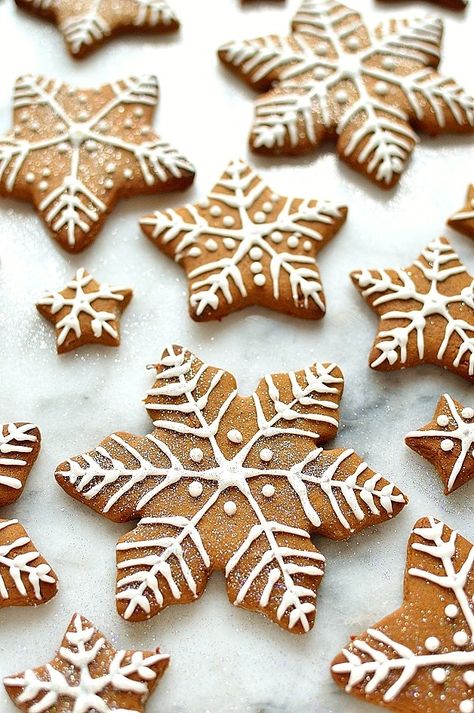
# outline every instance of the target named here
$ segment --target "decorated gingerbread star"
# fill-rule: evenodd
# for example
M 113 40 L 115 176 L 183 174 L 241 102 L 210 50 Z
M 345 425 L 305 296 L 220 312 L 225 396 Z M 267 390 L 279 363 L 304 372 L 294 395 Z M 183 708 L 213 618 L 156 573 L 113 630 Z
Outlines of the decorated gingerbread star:
M 325 299 L 316 259 L 317 254 L 334 236 L 345 221 L 347 209 L 329 202 L 312 199 L 288 198 L 275 194 L 249 165 L 242 161 L 232 161 L 207 197 L 195 204 L 152 214 L 142 219 L 141 226 L 147 236 L 162 250 L 183 266 L 188 278 L 190 295 L 189 307 L 192 318 L 198 320 L 218 319 L 245 306 L 259 304 L 288 314 L 310 319 L 319 319 L 325 314 Z
M 333 660 L 332 669 L 334 680 L 348 692 L 364 700 L 401 713 L 472 713 L 474 709 L 474 612 L 472 604 L 474 593 L 474 546 L 456 532 L 431 516 L 417 521 L 409 541 L 403 604 L 398 610 L 386 617 L 359 636 L 352 636 L 350 644 Z
M 373 471 L 350 448 L 325 451 L 318 445 L 335 436 L 338 428 L 338 407 L 343 387 L 343 377 L 337 365 L 316 363 L 301 371 L 266 376 L 250 397 L 239 396 L 235 379 L 230 373 L 207 365 L 181 347 L 168 347 L 156 367 L 157 379 L 145 400 L 156 429 L 145 437 L 120 432 L 109 436 L 93 451 L 62 463 L 56 471 L 57 481 L 67 493 L 109 519 L 118 522 L 141 519 L 133 531 L 120 538 L 117 548 L 117 604 L 119 613 L 127 620 L 148 619 L 170 604 L 191 602 L 202 594 L 212 570 L 224 570 L 228 595 L 234 605 L 262 613 L 282 627 L 295 633 L 307 632 L 314 624 L 316 592 L 324 572 L 324 558 L 311 542 L 310 533 L 316 532 L 334 539 L 345 539 L 364 528 L 394 516 L 404 507 L 407 498 L 391 483 Z
M 79 252 L 93 241 L 117 199 L 137 194 L 179 190 L 188 187 L 193 181 L 194 169 L 188 161 L 155 134 L 150 125 L 158 98 L 158 86 L 156 76 L 133 77 L 94 89 L 79 90 L 58 81 L 28 75 L 17 79 L 14 96 L 14 125 L 11 133 L 0 139 L 0 194 L 30 200 L 35 206 L 57 242 L 69 252 Z
M 445 486 L 445 494 L 451 493 L 474 477 L 474 409 L 469 406 L 464 406 L 448 394 L 444 394 L 440 398 L 432 421 L 419 430 L 408 433 L 405 439 L 408 446 L 432 463 L 440 475 Z
M 425 363 L 438 364 L 474 382 L 474 279 L 469 273 L 446 238 L 437 238 L 430 243 L 415 262 L 407 268 L 368 270 L 360 270 L 351 274 L 354 284 L 371 307 L 381 317 L 380 329 L 369 357 L 370 367 L 381 370 L 393 370 Z
M 463 10 L 469 5 L 469 0 L 429 0 L 435 4 L 455 10 Z
M 452 215 L 447 222 L 450 227 L 459 232 L 469 237 L 474 238 L 474 186 L 472 183 L 468 188 L 464 207 L 460 210 Z
M 130 32 L 137 31 L 170 32 L 178 29 L 179 23 L 173 11 L 165 0 L 96 0 L 15 0 L 18 6 L 55 22 L 63 35 L 70 53 L 75 57 L 83 57 L 97 46 L 111 36 L 126 31 Z
M 112 645 L 85 617 L 74 614 L 56 656 L 47 664 L 4 679 L 6 691 L 16 706 L 25 713 L 116 713 L 144 713 L 146 702 L 164 674 L 169 662 L 169 656 L 160 653 L 158 649 L 151 651 L 116 650 Z
M 45 295 L 36 305 L 39 312 L 55 325 L 57 341 L 57 352 L 61 354 L 78 348 L 83 345 L 96 343 L 108 346 L 118 346 L 120 342 L 119 320 L 122 313 L 129 303 L 133 295 L 132 290 L 97 282 L 84 268 L 80 268 L 62 291 L 56 291 Z
M 251 149 L 259 153 L 292 155 L 313 151 L 325 138 L 336 139 L 339 157 L 383 188 L 390 188 L 396 184 L 418 140 L 414 129 L 433 135 L 450 132 L 474 132 L 474 100 L 452 79 L 437 73 L 443 26 L 441 20 L 433 18 L 388 20 L 369 30 L 360 13 L 345 6 L 336 0 L 304 0 L 292 23 L 292 33 L 286 37 L 271 35 L 255 39 L 230 42 L 219 49 L 219 56 L 224 64 L 254 88 L 264 92 L 257 101 L 250 143 Z
M 20 497 L 29 474 L 39 454 L 41 445 L 41 434 L 37 427 L 28 423 L 7 423 L 0 426 L 0 505 L 5 505 L 14 502 Z

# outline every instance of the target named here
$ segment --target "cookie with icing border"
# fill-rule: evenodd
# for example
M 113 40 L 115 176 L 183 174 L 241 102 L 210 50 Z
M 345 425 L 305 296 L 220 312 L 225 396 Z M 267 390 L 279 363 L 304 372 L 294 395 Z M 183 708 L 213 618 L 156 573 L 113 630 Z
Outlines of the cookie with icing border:
M 448 219 L 447 224 L 453 229 L 469 237 L 474 239 L 474 185 L 470 184 L 467 191 L 464 207 L 455 213 Z
M 169 656 L 160 653 L 159 649 L 147 651 L 117 650 L 90 621 L 78 614 L 74 614 L 56 656 L 47 664 L 4 678 L 4 684 L 6 691 L 17 708 L 26 713 L 69 713 L 73 711 L 111 713 L 122 711 L 122 713 L 144 713 L 147 701 L 162 677 L 169 663 Z
M 465 406 L 447 394 L 443 394 L 439 400 L 432 420 L 420 429 L 407 434 L 405 441 L 410 448 L 427 460 L 435 467 L 443 482 L 446 495 L 456 490 L 474 477 L 474 409 L 470 406 Z
M 112 521 L 123 522 L 140 519 L 135 529 L 120 538 L 117 548 L 117 609 L 129 621 L 147 620 L 169 605 L 190 602 L 202 595 L 212 570 L 224 571 L 229 599 L 236 606 L 262 613 L 284 629 L 298 634 L 308 632 L 314 624 L 316 592 L 324 572 L 324 557 L 311 542 L 311 532 L 337 540 L 345 539 L 365 528 L 396 516 L 408 501 L 397 487 L 372 470 L 350 447 L 324 451 L 320 445 L 336 435 L 339 423 L 339 403 L 343 388 L 343 376 L 337 365 L 316 363 L 300 371 L 265 376 L 251 396 L 239 396 L 235 378 L 227 371 L 209 366 L 184 348 L 169 346 L 156 366 L 156 382 L 147 394 L 146 405 L 155 429 L 145 437 L 120 432 L 105 438 L 96 449 L 61 463 L 56 470 L 57 483 L 71 496 Z
M 326 309 L 325 298 L 316 258 L 318 253 L 336 234 L 345 221 L 348 208 L 323 200 L 280 196 L 269 188 L 252 167 L 241 159 L 230 162 L 219 180 L 207 196 L 195 204 L 153 213 L 141 219 L 141 226 L 146 236 L 161 250 L 182 266 L 186 273 L 189 286 L 189 310 L 191 317 L 197 321 L 220 319 L 230 313 L 251 305 L 260 305 L 294 316 L 310 319 L 318 319 L 324 316 Z
M 0 136 L 0 195 L 32 202 L 54 238 L 63 248 L 71 252 L 79 252 L 92 243 L 118 199 L 145 193 L 156 193 L 185 189 L 193 182 L 194 168 L 180 153 L 157 135 L 151 127 L 154 111 L 158 101 L 158 82 L 154 75 L 131 77 L 92 89 L 77 89 L 63 82 L 39 76 L 24 75 L 15 83 L 13 128 L 6 136 Z
M 435 17 L 387 19 L 371 29 L 360 13 L 334 0 L 304 0 L 293 19 L 291 32 L 287 36 L 269 35 L 248 40 L 230 41 L 217 51 L 224 65 L 261 94 L 256 101 L 254 120 L 249 139 L 251 151 L 267 155 L 298 155 L 315 151 L 324 139 L 335 140 L 339 158 L 382 188 L 390 189 L 397 183 L 418 140 L 416 130 L 432 135 L 448 133 L 472 133 L 474 129 L 474 98 L 462 89 L 455 80 L 438 72 L 444 23 Z
M 39 454 L 41 446 L 41 433 L 37 426 L 29 423 L 19 422 L 14 423 L 10 422 L 0 426 L 0 506 L 6 505 L 15 502 L 21 495 L 30 472 Z
M 363 700 L 400 713 L 471 713 L 474 709 L 474 611 L 472 605 L 474 593 L 474 546 L 456 531 L 433 517 L 424 517 L 416 523 L 409 540 L 402 606 L 360 635 L 351 637 L 351 641 L 332 663 L 333 679 L 349 693 Z
M 63 36 L 69 52 L 74 58 L 82 58 L 111 37 L 126 32 L 147 31 L 157 33 L 167 33 L 175 31 L 179 28 L 179 21 L 168 3 L 164 0 L 122 0 L 118 3 L 114 0 L 15 0 L 17 6 L 34 14 L 54 22 Z
M 134 294 L 130 289 L 98 282 L 83 268 L 79 268 L 63 290 L 47 293 L 36 305 L 39 312 L 55 326 L 58 354 L 63 354 L 87 344 L 99 344 L 107 346 L 118 346 L 120 342 L 120 318 Z

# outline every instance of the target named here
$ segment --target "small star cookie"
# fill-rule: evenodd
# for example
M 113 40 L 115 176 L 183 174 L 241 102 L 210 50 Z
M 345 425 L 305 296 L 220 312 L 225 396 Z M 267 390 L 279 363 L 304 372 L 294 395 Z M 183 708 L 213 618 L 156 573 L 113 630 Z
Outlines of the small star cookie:
M 416 523 L 409 539 L 403 605 L 359 636 L 352 636 L 349 645 L 333 660 L 332 671 L 335 681 L 349 693 L 366 701 L 400 713 L 473 713 L 474 709 L 474 546 L 456 531 L 432 517 L 424 517 Z
M 37 427 L 29 423 L 10 423 L 0 425 L 0 506 L 6 505 L 15 502 L 21 495 L 29 474 L 39 454 L 41 445 L 41 434 Z
M 92 242 L 118 199 L 144 193 L 152 193 L 185 189 L 193 182 L 194 168 L 183 156 L 156 135 L 150 126 L 158 97 L 158 85 L 156 77 L 149 75 L 128 78 L 94 89 L 76 89 L 59 81 L 27 75 L 19 78 L 15 85 L 13 130 L 0 139 L 0 195 L 32 201 L 56 241 L 69 252 L 80 252 Z
M 410 267 L 404 268 L 354 271 L 351 276 L 355 286 L 371 307 L 380 317 L 380 329 L 369 357 L 370 367 L 380 370 L 392 370 L 427 363 L 440 365 L 474 382 L 474 279 L 469 273 L 446 238 L 437 238 L 430 243 Z
M 80 268 L 62 291 L 56 291 L 45 295 L 36 305 L 39 312 L 47 319 L 55 325 L 58 354 L 66 353 L 86 344 L 102 344 L 108 346 L 118 346 L 120 342 L 119 320 L 122 313 L 128 305 L 133 295 L 132 290 L 97 282 L 84 268 Z
M 160 249 L 182 265 L 187 275 L 190 295 L 189 308 L 192 318 L 198 321 L 217 319 L 249 305 L 259 304 L 290 315 L 311 319 L 319 319 L 325 314 L 325 299 L 316 259 L 317 254 L 335 235 L 346 219 L 347 207 L 313 199 L 287 198 L 274 193 L 245 161 L 237 160 L 231 162 L 208 196 L 196 204 L 154 213 L 140 220 L 143 231 Z
M 179 23 L 173 11 L 165 0 L 105 0 L 14 0 L 18 6 L 55 22 L 63 35 L 69 51 L 73 57 L 79 58 L 84 56 L 111 36 L 124 32 L 142 31 L 165 32 L 177 31 Z
M 74 614 L 56 656 L 47 664 L 4 679 L 5 688 L 16 707 L 25 713 L 86 713 L 94 711 L 98 713 L 145 713 L 145 704 L 162 677 L 169 663 L 169 656 L 160 653 L 158 649 L 151 651 L 116 650 L 112 645 L 85 617 Z
M 464 207 L 462 209 L 455 213 L 448 219 L 447 224 L 453 229 L 471 238 L 474 238 L 474 186 L 472 183 L 468 188 Z
M 432 463 L 442 478 L 445 488 L 445 495 L 453 492 L 474 477 L 474 409 L 469 406 L 464 406 L 448 394 L 444 394 L 440 398 L 432 421 L 417 431 L 411 432 L 406 436 L 405 441 L 410 448 Z

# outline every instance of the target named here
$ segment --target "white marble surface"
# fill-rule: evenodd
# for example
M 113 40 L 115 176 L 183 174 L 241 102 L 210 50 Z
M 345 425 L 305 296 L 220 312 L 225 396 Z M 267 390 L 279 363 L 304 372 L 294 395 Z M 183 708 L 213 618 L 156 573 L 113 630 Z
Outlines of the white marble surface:
M 349 698 L 332 684 L 327 664 L 352 633 L 360 631 L 396 607 L 400 601 L 406 542 L 412 525 L 421 514 L 435 514 L 473 538 L 472 505 L 474 482 L 446 499 L 433 468 L 403 445 L 404 432 L 429 420 L 438 395 L 445 389 L 461 400 L 473 403 L 472 389 L 460 378 L 431 367 L 383 375 L 368 370 L 367 356 L 377 322 L 351 285 L 347 275 L 352 268 L 409 264 L 430 239 L 441 232 L 450 235 L 462 258 L 474 273 L 474 243 L 444 228 L 447 215 L 461 206 L 467 182 L 473 179 L 474 146 L 468 138 L 423 139 L 398 189 L 386 195 L 336 161 L 331 146 L 304 160 L 254 161 L 276 190 L 332 198 L 350 205 L 348 224 L 319 258 L 329 305 L 326 319 L 313 325 L 254 308 L 231 316 L 222 323 L 195 324 L 188 318 L 184 273 L 141 236 L 136 218 L 156 207 L 174 206 L 206 192 L 231 156 L 246 154 L 247 131 L 252 113 L 252 92 L 233 80 L 216 62 L 215 48 L 226 39 L 286 31 L 297 0 L 280 3 L 256 2 L 241 10 L 239 0 L 172 0 L 184 24 L 180 36 L 123 38 L 110 43 L 82 64 L 69 60 L 56 29 L 17 11 L 12 0 L 0 1 L 0 131 L 10 126 L 10 91 L 16 74 L 36 70 L 87 85 L 142 71 L 157 72 L 163 92 L 156 127 L 194 161 L 199 172 L 194 187 L 184 196 L 137 198 L 119 205 L 94 246 L 80 256 L 70 257 L 57 248 L 29 205 L 0 200 L 0 420 L 32 420 L 40 425 L 45 442 L 20 503 L 2 510 L 1 517 L 18 516 L 60 576 L 60 595 L 43 608 L 0 611 L 0 677 L 44 662 L 54 651 L 74 610 L 81 611 L 123 646 L 160 646 L 172 655 L 172 664 L 148 708 L 149 713 L 357 713 L 376 709 Z M 294 637 L 258 616 L 228 605 L 222 577 L 214 574 L 204 597 L 193 605 L 170 608 L 147 624 L 125 624 L 114 611 L 114 543 L 129 526 L 112 525 L 65 495 L 53 481 L 54 467 L 66 457 L 94 446 L 105 435 L 119 428 L 145 434 L 150 422 L 140 401 L 152 380 L 144 365 L 157 359 L 163 345 L 170 340 L 187 345 L 211 362 L 235 371 L 244 393 L 252 389 L 262 373 L 301 367 L 314 359 L 339 361 L 346 375 L 339 445 L 355 447 L 372 466 L 396 481 L 412 499 L 398 519 L 340 544 L 321 539 L 316 542 L 328 559 L 327 573 L 319 592 L 318 620 L 308 636 Z M 92 348 L 59 359 L 55 354 L 53 329 L 37 315 L 33 303 L 46 287 L 58 287 L 82 264 L 103 278 L 132 286 L 136 294 L 123 320 L 123 344 L 118 350 Z M 463 15 L 441 10 L 447 27 L 443 68 L 474 89 L 472 32 L 473 6 Z M 372 22 L 390 13 L 437 10 L 427 5 L 357 1 Z M 8 713 L 15 709 L 0 691 L 0 711 Z

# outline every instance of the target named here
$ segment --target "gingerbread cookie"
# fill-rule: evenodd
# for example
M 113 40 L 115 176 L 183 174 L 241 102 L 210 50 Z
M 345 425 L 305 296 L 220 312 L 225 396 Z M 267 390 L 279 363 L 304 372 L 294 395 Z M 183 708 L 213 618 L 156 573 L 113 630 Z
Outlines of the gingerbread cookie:
M 179 27 L 178 19 L 165 0 L 120 0 L 119 4 L 114 0 L 14 0 L 18 6 L 55 22 L 63 35 L 69 51 L 74 58 L 83 57 L 109 37 L 124 32 L 143 31 L 164 32 L 176 31 Z
M 118 346 L 120 342 L 119 318 L 131 300 L 133 293 L 131 289 L 111 286 L 106 283 L 98 283 L 84 268 L 80 268 L 62 291 L 49 293 L 35 305 L 40 313 L 55 325 L 57 341 L 57 353 L 62 354 L 86 344 L 102 344 L 108 346 Z
M 337 150 L 341 159 L 383 188 L 391 188 L 396 184 L 418 140 L 415 128 L 431 135 L 450 132 L 474 132 L 474 98 L 465 93 L 455 81 L 438 73 L 443 26 L 441 20 L 434 18 L 385 20 L 372 30 L 366 26 L 359 12 L 346 7 L 336 0 L 304 0 L 292 23 L 292 33 L 285 38 L 274 35 L 229 43 L 220 48 L 219 57 L 225 65 L 256 90 L 266 92 L 257 99 L 254 124 L 250 136 L 250 148 L 258 153 L 295 155 L 312 151 L 326 138 L 337 139 Z
M 0 427 L 0 506 L 9 504 L 16 501 L 20 496 L 24 487 L 29 474 L 39 454 L 41 445 L 41 434 L 37 427 L 28 423 L 7 423 Z
M 249 305 L 258 304 L 292 315 L 310 319 L 319 319 L 325 314 L 325 299 L 316 259 L 317 254 L 334 236 L 345 221 L 348 209 L 325 201 L 283 197 L 273 192 L 250 166 L 239 160 L 232 161 L 207 197 L 197 203 L 162 212 L 158 211 L 142 219 L 141 226 L 146 235 L 163 251 L 184 267 L 189 283 L 189 310 L 192 318 L 198 321 L 217 319 Z
M 417 431 L 410 432 L 406 437 L 405 441 L 409 447 L 432 463 L 442 478 L 445 488 L 445 495 L 453 492 L 474 477 L 474 409 L 469 406 L 464 406 L 448 394 L 444 394 L 440 398 L 432 421 Z
M 474 279 L 469 273 L 446 238 L 437 238 L 430 243 L 415 262 L 406 268 L 355 271 L 351 276 L 355 286 L 380 318 L 380 329 L 369 357 L 370 366 L 375 369 L 387 371 L 428 363 L 440 365 L 474 382 Z
M 14 96 L 14 126 L 10 134 L 0 138 L 0 194 L 32 201 L 57 242 L 69 252 L 79 252 L 94 240 L 117 199 L 138 194 L 181 190 L 193 183 L 194 169 L 188 161 L 155 134 L 150 125 L 158 98 L 158 84 L 155 76 L 133 77 L 105 85 L 98 89 L 76 89 L 58 81 L 27 75 L 17 79 Z
M 455 10 L 465 10 L 468 5 L 468 0 L 429 0 L 430 2 L 434 2 L 435 4 Z
M 397 514 L 406 505 L 406 497 L 391 483 L 373 471 L 350 448 L 325 451 L 318 445 L 337 435 L 343 377 L 337 365 L 316 363 L 302 371 L 265 376 L 251 397 L 239 397 L 234 377 L 229 373 L 207 365 L 182 347 L 168 347 L 156 367 L 157 379 L 145 400 L 156 429 L 145 437 L 119 432 L 105 439 L 95 450 L 62 463 L 56 471 L 57 481 L 67 493 L 109 519 L 120 523 L 141 518 L 134 530 L 120 538 L 117 548 L 117 607 L 123 618 L 134 621 L 149 619 L 170 604 L 191 602 L 202 594 L 212 570 L 224 570 L 228 595 L 234 605 L 262 613 L 281 626 L 295 633 L 307 632 L 314 624 L 316 592 L 324 572 L 324 558 L 309 539 L 312 531 L 334 539 L 345 539 L 368 526 L 384 521 Z
M 146 702 L 162 677 L 169 662 L 169 657 L 156 651 L 117 650 L 85 617 L 74 614 L 56 656 L 47 664 L 4 679 L 5 689 L 17 708 L 27 713 L 118 713 L 144 713 Z
M 472 713 L 474 709 L 474 613 L 472 605 L 474 594 L 474 547 L 458 533 L 434 518 L 421 518 L 416 524 L 409 541 L 403 603 L 401 607 L 359 636 L 352 637 L 351 641 L 333 662 L 332 669 L 334 680 L 348 692 L 364 700 L 401 713 Z
M 474 238 L 474 185 L 470 184 L 468 188 L 464 207 L 459 211 L 454 214 L 448 219 L 447 223 L 451 228 L 469 237 Z

